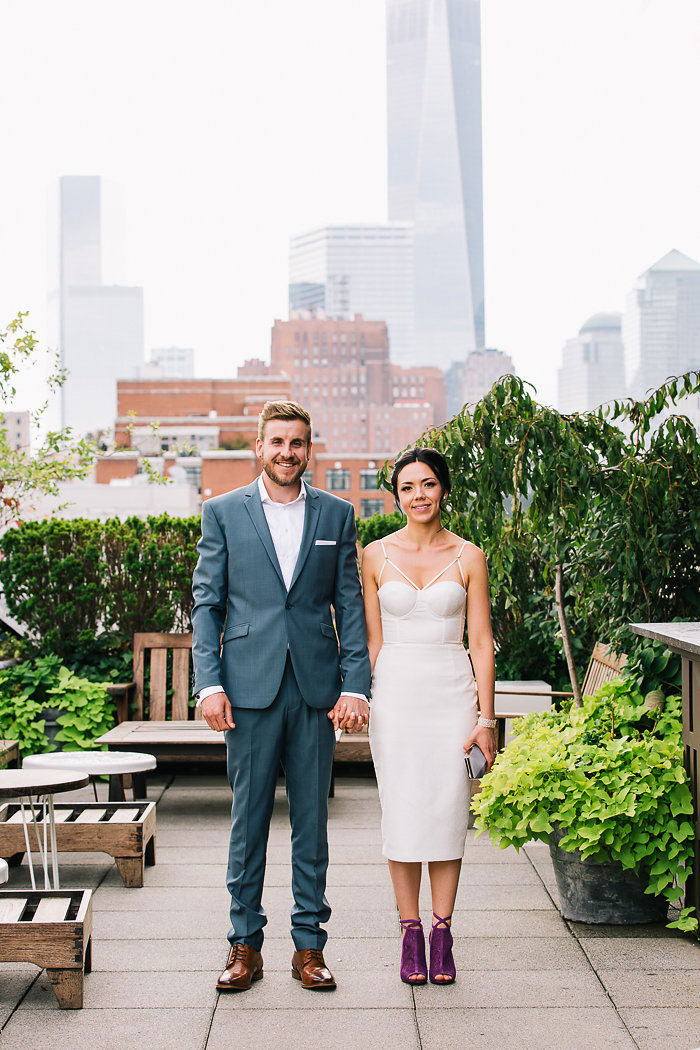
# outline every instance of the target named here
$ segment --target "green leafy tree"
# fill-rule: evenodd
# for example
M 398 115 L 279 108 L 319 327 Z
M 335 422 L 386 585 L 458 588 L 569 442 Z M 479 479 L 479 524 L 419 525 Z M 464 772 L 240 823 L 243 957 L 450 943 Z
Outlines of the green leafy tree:
M 548 637 L 563 654 L 576 705 L 582 704 L 579 672 L 596 636 L 602 636 L 621 651 L 635 650 L 628 623 L 700 615 L 700 502 L 696 497 L 700 480 L 700 448 L 693 425 L 684 417 L 670 414 L 679 400 L 700 390 L 698 372 L 668 381 L 644 401 L 617 402 L 590 412 L 565 415 L 537 403 L 521 379 L 505 375 L 477 405 L 465 409 L 442 427 L 428 431 L 418 442 L 444 452 L 453 476 L 449 525 L 485 549 L 489 561 L 496 639 L 500 652 L 514 653 L 530 646 L 537 663 L 549 657 L 541 643 Z M 384 465 L 381 482 L 388 488 L 389 463 Z M 549 628 L 536 627 L 549 618 Z
M 9 444 L 5 429 L 0 424 L 0 529 L 19 520 L 33 497 L 58 494 L 60 482 L 86 478 L 94 460 L 95 447 L 90 441 L 72 436 L 70 428 L 48 431 L 32 456 L 28 449 L 14 450 Z M 37 364 L 47 353 L 40 350 L 35 333 L 25 327 L 26 312 L 21 312 L 4 329 L 0 329 L 0 404 L 5 408 L 16 396 L 15 380 L 18 373 Z M 52 356 L 52 366 L 47 382 L 49 395 L 41 406 L 33 415 L 33 422 L 38 425 L 47 410 L 49 396 L 56 392 L 65 381 L 66 376 L 57 354 Z

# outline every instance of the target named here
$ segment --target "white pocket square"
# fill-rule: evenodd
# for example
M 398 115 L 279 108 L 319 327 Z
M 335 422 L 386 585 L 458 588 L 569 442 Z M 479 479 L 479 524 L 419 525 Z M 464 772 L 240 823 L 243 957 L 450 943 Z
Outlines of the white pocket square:
M 315 541 L 315 545 L 337 545 L 337 540 L 318 539 Z

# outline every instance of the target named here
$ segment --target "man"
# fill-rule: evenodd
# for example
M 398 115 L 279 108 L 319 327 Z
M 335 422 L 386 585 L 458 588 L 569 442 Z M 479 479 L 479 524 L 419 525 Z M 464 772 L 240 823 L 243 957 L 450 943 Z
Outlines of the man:
M 327 934 L 321 927 L 331 916 L 325 893 L 327 861 L 327 806 L 336 728 L 360 729 L 370 717 L 367 702 L 371 677 L 356 556 L 356 533 L 353 505 L 306 485 L 302 479 L 312 452 L 310 415 L 294 402 L 268 402 L 260 413 L 256 449 L 263 471 L 253 484 L 206 501 L 202 508 L 202 536 L 193 581 L 193 652 L 196 694 L 209 727 L 225 732 L 229 780 L 233 801 L 227 884 L 231 897 L 230 953 L 217 989 L 244 991 L 263 976 L 262 945 L 266 915 L 261 905 L 269 828 L 279 764 L 284 766 L 292 832 L 293 943 L 292 973 L 306 989 L 333 989 L 336 983 L 322 956 Z

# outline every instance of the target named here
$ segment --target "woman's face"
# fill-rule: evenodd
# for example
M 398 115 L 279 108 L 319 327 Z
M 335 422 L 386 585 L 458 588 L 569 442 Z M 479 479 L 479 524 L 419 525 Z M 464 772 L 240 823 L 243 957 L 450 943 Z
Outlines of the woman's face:
M 421 523 L 428 523 L 439 517 L 443 490 L 433 470 L 425 463 L 415 462 L 406 465 L 401 471 L 397 480 L 397 489 L 399 504 L 407 519 Z

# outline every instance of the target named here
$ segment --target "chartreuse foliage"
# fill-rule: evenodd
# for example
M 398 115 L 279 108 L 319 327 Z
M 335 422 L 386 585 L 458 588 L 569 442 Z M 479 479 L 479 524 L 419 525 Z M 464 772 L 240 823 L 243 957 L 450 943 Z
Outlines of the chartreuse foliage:
M 114 725 L 114 706 L 103 685 L 78 676 L 62 665 L 59 656 L 51 655 L 27 661 L 0 671 L 0 736 L 18 740 L 22 756 L 50 750 L 41 713 L 47 707 L 59 709 L 58 722 L 61 728 L 55 737 L 67 751 L 95 748 L 94 740 Z
M 681 896 L 693 855 L 692 797 L 683 764 L 680 697 L 668 697 L 662 713 L 646 709 L 641 695 L 629 681 L 617 680 L 602 687 L 595 696 L 585 698 L 583 707 L 530 715 L 513 725 L 514 739 L 499 755 L 473 802 L 479 833 L 485 830 L 502 847 L 519 847 L 532 840 L 547 841 L 556 824 L 565 832 L 559 844 L 566 851 L 580 850 L 582 855 L 620 862 L 624 868 L 648 875 L 648 892 L 676 902 Z M 697 922 L 684 913 L 679 924 L 683 929 L 697 928 Z

